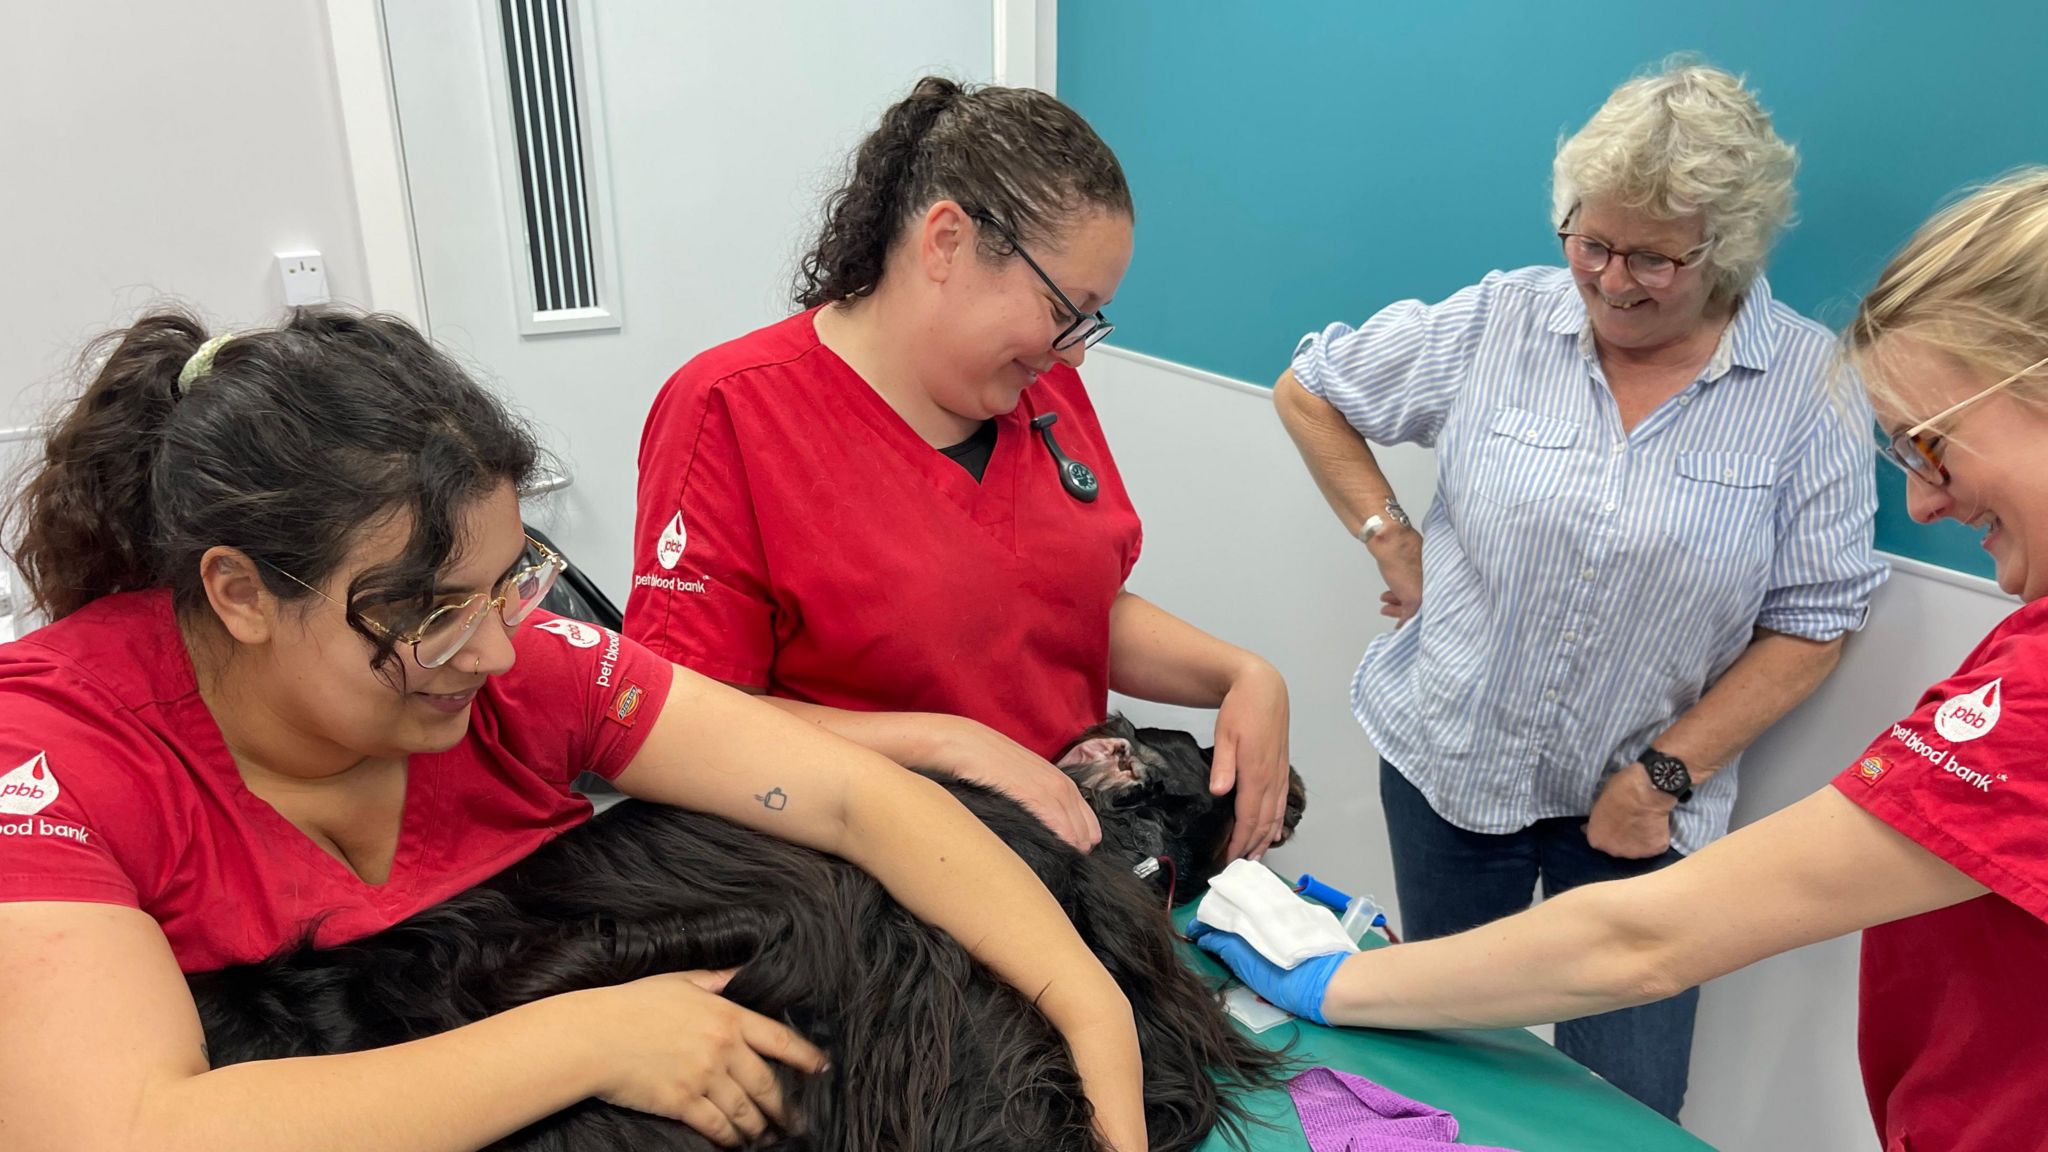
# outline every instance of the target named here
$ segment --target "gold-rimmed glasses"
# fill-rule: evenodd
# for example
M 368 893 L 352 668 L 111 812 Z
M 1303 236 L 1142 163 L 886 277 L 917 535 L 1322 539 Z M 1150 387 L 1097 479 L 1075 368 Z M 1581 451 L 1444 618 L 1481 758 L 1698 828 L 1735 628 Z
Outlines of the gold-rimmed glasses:
M 398 631 L 370 617 L 355 612 L 288 571 L 271 564 L 271 568 L 355 618 L 376 635 L 411 647 L 416 664 L 429 671 L 443 666 L 464 648 L 490 612 L 497 611 L 507 628 L 516 627 L 538 607 L 567 566 L 566 560 L 546 545 L 528 536 L 527 540 L 540 559 L 505 575 L 492 590 L 473 593 L 459 601 L 437 607 L 411 629 Z

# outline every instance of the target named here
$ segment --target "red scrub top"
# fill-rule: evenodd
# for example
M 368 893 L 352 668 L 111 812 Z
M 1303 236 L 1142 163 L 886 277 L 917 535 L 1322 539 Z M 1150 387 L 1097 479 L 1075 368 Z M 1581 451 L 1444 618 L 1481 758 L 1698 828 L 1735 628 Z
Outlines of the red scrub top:
M 1838 776 L 1833 786 L 1877 817 L 1990 889 L 1988 894 L 1962 904 L 1868 929 L 1863 934 L 1859 1048 L 1869 1102 L 1886 1152 L 2040 1152 L 2048 1143 L 2048 880 L 2048 600 L 2024 606 L 1994 629 L 1951 678 L 1928 689 L 1916 711 L 1877 739 L 1859 762 Z
M 1141 529 L 1078 374 L 1061 363 L 1025 390 L 1015 410 L 997 418 L 997 441 L 981 482 L 916 434 L 859 375 L 818 340 L 810 311 L 708 351 L 678 370 L 657 397 L 642 438 L 633 584 L 624 629 L 657 653 L 707 675 L 786 697 L 849 710 L 940 712 L 972 717 L 1050 759 L 1107 709 L 1110 607 L 1140 554 Z M 1099 497 L 1084 503 L 1063 488 L 1054 458 L 1028 422 L 1050 411 L 1059 447 L 1099 477 Z
M 538 612 L 515 632 L 516 666 L 488 680 L 474 700 L 467 733 L 451 750 L 411 756 L 401 834 L 389 879 L 379 886 L 365 882 L 245 787 L 198 686 L 166 592 L 112 595 L 0 649 L 0 901 L 70 901 L 141 908 L 160 924 L 183 971 L 194 972 L 265 958 L 306 938 L 326 947 L 363 937 L 477 884 L 588 818 L 592 809 L 569 785 L 582 769 L 611 778 L 624 769 L 651 730 L 670 687 L 671 665 L 615 633 Z

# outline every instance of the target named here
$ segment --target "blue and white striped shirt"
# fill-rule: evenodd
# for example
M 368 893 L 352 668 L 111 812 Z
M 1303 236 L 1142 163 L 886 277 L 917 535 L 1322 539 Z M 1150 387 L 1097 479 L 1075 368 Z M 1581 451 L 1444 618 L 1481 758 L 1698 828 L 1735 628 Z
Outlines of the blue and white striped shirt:
M 1836 342 L 1826 329 L 1773 300 L 1763 279 L 1751 286 L 1702 375 L 1626 433 L 1594 350 L 1585 307 L 1566 269 L 1541 267 L 1494 274 L 1438 304 L 1396 302 L 1356 329 L 1340 323 L 1301 340 L 1292 374 L 1373 443 L 1418 443 L 1436 449 L 1437 495 L 1422 523 L 1424 594 L 1415 619 L 1370 644 L 1352 684 L 1353 711 L 1374 743 L 1452 824 L 1486 834 L 1516 831 L 1542 818 L 1588 814 L 1604 777 L 1632 763 L 1746 649 L 1755 628 L 1820 640 L 1862 627 L 1869 598 L 1888 571 L 1871 550 L 1875 496 L 1867 411 L 1845 413 L 1827 393 Z M 1737 763 L 1729 763 L 1674 813 L 1673 846 L 1688 854 L 1725 833 L 1737 786 Z

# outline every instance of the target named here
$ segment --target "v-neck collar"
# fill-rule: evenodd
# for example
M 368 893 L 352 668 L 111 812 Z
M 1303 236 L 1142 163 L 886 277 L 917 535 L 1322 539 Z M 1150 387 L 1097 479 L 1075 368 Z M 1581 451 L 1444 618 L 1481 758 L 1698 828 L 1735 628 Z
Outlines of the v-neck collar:
M 1020 457 L 1026 447 L 1028 399 L 1020 399 L 1019 407 L 994 418 L 997 438 L 980 481 L 918 434 L 894 407 L 862 376 L 817 337 L 813 313 L 811 334 L 816 354 L 823 358 L 851 410 L 873 436 L 928 487 L 942 494 L 961 514 L 1013 551 L 1015 546 L 1016 491 Z
M 169 597 L 165 595 L 160 610 L 165 634 L 162 665 L 170 677 L 167 707 L 186 712 L 181 728 L 192 742 L 197 770 L 213 778 L 218 788 L 246 815 L 252 829 L 264 833 L 252 841 L 251 849 L 259 854 L 272 847 L 291 853 L 298 867 L 329 877 L 344 889 L 386 906 L 403 905 L 419 887 L 421 858 L 429 830 L 419 826 L 420 814 L 433 808 L 430 791 L 436 787 L 439 774 L 430 768 L 437 755 L 408 756 L 399 831 L 389 872 L 381 885 L 366 880 L 247 786 L 218 722 L 198 688 L 196 669 L 186 646 Z

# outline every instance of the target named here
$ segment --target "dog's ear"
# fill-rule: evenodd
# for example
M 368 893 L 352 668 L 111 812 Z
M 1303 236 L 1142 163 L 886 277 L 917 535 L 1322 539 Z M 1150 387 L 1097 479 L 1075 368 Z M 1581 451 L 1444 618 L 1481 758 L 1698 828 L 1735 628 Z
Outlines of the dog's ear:
M 1127 739 L 1100 736 L 1082 740 L 1061 756 L 1056 765 L 1063 770 L 1072 771 L 1105 762 L 1119 762 L 1130 756 L 1130 745 Z
M 1056 764 L 1083 793 L 1099 802 L 1116 793 L 1121 793 L 1136 783 L 1130 742 L 1120 738 L 1097 736 L 1081 741 L 1063 755 Z

